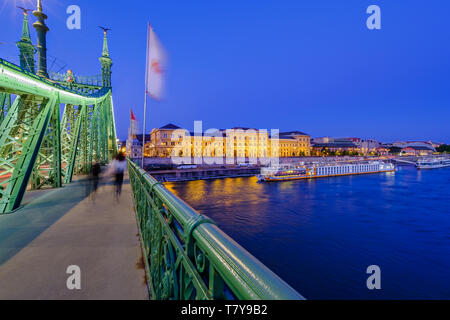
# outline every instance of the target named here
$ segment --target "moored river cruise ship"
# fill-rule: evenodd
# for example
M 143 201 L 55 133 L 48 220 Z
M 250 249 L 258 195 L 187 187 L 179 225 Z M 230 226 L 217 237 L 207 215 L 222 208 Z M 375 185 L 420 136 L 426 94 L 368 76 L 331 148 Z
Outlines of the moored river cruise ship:
M 315 163 L 307 165 L 303 164 L 295 166 L 285 166 L 262 168 L 258 180 L 262 182 L 269 182 L 284 181 L 308 179 L 352 175 L 392 172 L 395 172 L 396 168 L 394 164 L 388 163 L 381 161 L 366 161 L 364 162 L 330 163 Z
M 430 169 L 436 169 L 441 168 L 450 167 L 450 158 L 438 157 L 434 157 L 436 158 L 430 158 L 422 159 L 417 162 L 416 167 L 421 170 Z

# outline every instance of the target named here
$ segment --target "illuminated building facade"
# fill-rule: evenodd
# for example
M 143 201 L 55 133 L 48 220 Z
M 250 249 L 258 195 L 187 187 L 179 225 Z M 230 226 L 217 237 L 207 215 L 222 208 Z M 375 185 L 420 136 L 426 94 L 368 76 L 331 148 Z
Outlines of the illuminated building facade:
M 312 154 L 316 156 L 331 155 L 375 155 L 380 154 L 379 149 L 381 145 L 379 141 L 371 139 L 364 140 L 360 138 L 341 138 L 323 137 L 321 138 L 314 138 L 312 141 Z
M 401 154 L 401 155 L 408 156 L 430 156 L 434 154 L 435 152 L 435 150 L 425 146 L 409 146 L 407 147 L 402 149 Z
M 217 129 L 208 130 L 201 135 L 193 133 L 172 124 L 169 124 L 161 128 L 153 129 L 150 135 L 150 140 L 146 145 L 146 156 L 165 158 L 175 156 L 179 157 L 246 158 L 287 157 L 310 156 L 310 136 L 300 131 L 283 132 L 276 136 L 271 136 L 267 130 L 261 130 L 250 128 L 237 127 L 230 129 L 217 130 Z
M 284 132 L 280 133 L 279 138 L 279 146 L 280 150 L 279 151 L 280 157 L 290 157 L 307 156 L 311 155 L 311 137 L 303 132 L 297 131 L 290 132 Z

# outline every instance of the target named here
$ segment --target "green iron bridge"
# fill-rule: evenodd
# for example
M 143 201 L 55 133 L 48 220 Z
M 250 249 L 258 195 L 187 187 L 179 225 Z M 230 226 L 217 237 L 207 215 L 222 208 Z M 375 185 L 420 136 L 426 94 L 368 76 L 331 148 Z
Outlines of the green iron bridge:
M 18 43 L 20 66 L 0 58 L 0 284 L 0 298 L 147 298 L 162 300 L 257 299 L 304 299 L 301 295 L 218 228 L 212 220 L 198 213 L 134 163 L 129 161 L 129 183 L 125 187 L 125 195 L 120 204 L 113 205 L 108 183 L 102 185 L 93 208 L 83 190 L 83 176 L 89 173 L 93 162 L 108 163 L 117 153 L 116 134 L 111 79 L 112 60 L 109 55 L 107 33 L 104 33 L 101 61 L 102 76 L 91 78 L 76 77 L 70 72 L 65 75 L 48 75 L 46 64 L 46 34 L 49 30 L 45 23 L 46 16 L 42 10 L 42 1 L 38 1 L 38 8 L 33 13 L 37 19 L 33 25 L 37 32 L 37 51 L 31 42 L 27 12 L 24 13 L 22 36 Z M 82 261 L 81 270 L 87 270 L 94 291 L 101 287 L 105 289 L 96 295 L 91 292 L 73 293 L 67 289 L 65 280 L 56 276 L 64 266 Z M 139 272 L 145 277 L 146 295 L 136 296 L 140 286 Z M 134 265 L 140 255 L 142 263 L 141 272 Z M 37 200 L 27 201 L 27 196 L 37 194 Z M 137 242 L 132 242 L 137 231 L 139 236 Z M 36 50 L 38 65 L 34 66 Z M 25 274 L 33 275 L 28 281 Z

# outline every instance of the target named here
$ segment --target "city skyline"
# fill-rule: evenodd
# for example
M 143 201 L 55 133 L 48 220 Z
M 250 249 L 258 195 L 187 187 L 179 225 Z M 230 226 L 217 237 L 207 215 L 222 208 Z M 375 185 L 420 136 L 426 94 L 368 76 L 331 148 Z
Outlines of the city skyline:
M 97 25 L 105 25 L 112 29 L 109 38 L 110 53 L 113 60 L 113 78 L 118 136 L 122 141 L 126 138 L 129 121 L 129 108 L 133 108 L 142 125 L 143 114 L 146 22 L 150 19 L 170 56 L 167 99 L 162 102 L 150 101 L 147 128 L 156 128 L 171 122 L 190 129 L 194 120 L 203 120 L 205 128 L 244 126 L 270 129 L 277 128 L 283 131 L 300 129 L 314 137 L 329 136 L 373 138 L 381 141 L 418 140 L 449 142 L 450 129 L 446 122 L 450 112 L 446 107 L 450 102 L 445 79 L 450 70 L 449 44 L 435 40 L 445 38 L 446 29 L 441 27 L 448 4 L 424 4 L 414 0 L 406 4 L 377 1 L 382 11 L 382 30 L 368 30 L 365 25 L 367 2 L 351 1 L 344 6 L 329 0 L 320 4 L 285 1 L 280 4 L 265 1 L 255 7 L 249 2 L 180 4 L 176 6 L 159 2 L 139 4 L 140 10 L 136 12 L 132 1 L 126 6 L 121 3 L 109 3 L 107 18 L 98 16 L 99 8 L 105 6 L 106 1 L 78 1 L 82 15 L 82 30 L 68 30 L 65 26 L 69 1 L 44 0 L 43 5 L 47 15 L 49 56 L 74 63 L 67 65 L 77 74 L 86 75 L 93 70 L 101 70 L 97 59 L 101 55 L 102 35 Z M 1 5 L 0 17 L 8 22 L 10 32 L 0 36 L 2 57 L 17 63 L 17 48 L 14 43 L 19 40 L 22 20 L 21 13 L 11 2 Z M 17 4 L 31 5 L 30 1 L 17 0 Z M 32 41 L 36 44 L 36 34 L 32 30 Z M 84 45 L 98 50 L 83 50 Z
M 364 136 L 346 135 L 348 136 L 324 135 L 310 135 L 308 131 L 304 133 L 312 137 L 312 139 L 317 138 L 341 138 L 345 139 L 356 138 L 363 140 L 370 140 L 374 139 L 382 143 L 407 142 L 431 142 L 443 144 L 448 144 L 448 141 L 441 140 L 421 139 L 403 139 L 383 140 L 379 140 L 372 137 Z M 263 128 L 235 125 L 237 126 L 232 126 L 219 128 L 215 127 L 208 128 L 204 127 L 202 132 L 204 133 L 208 130 L 215 130 L 222 131 L 230 129 L 239 129 L 262 130 L 266 130 L 269 132 L 272 130 L 279 131 L 280 133 L 285 132 L 302 130 L 302 128 L 295 128 L 292 130 L 287 130 L 280 128 Z M 189 132 L 194 133 L 194 126 L 192 125 L 189 127 L 183 127 L 179 126 L 175 123 L 168 122 L 161 125 L 162 126 L 153 127 L 146 130 L 146 136 L 149 136 L 153 130 L 157 130 L 167 125 L 174 125 L 180 127 L 180 128 Z M 136 134 L 142 137 L 143 132 L 139 130 L 140 131 Z M 123 142 L 130 136 L 126 135 L 125 139 L 119 139 Z M 137 119 L 138 124 L 140 119 Z

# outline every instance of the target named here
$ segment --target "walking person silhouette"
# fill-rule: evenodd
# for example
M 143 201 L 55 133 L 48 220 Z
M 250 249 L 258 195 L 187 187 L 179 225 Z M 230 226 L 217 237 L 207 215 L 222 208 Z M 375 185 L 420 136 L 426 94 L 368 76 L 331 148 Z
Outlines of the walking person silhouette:
M 127 167 L 127 164 L 125 156 L 123 153 L 119 153 L 116 157 L 116 158 L 112 163 L 112 168 L 115 180 L 115 196 L 117 201 L 119 201 L 122 192 L 122 188 L 123 184 L 125 171 Z
M 100 181 L 101 167 L 99 163 L 97 162 L 96 162 L 92 165 L 91 176 L 91 182 L 92 186 L 91 193 L 91 198 L 95 203 L 95 197 L 97 193 L 99 182 Z

